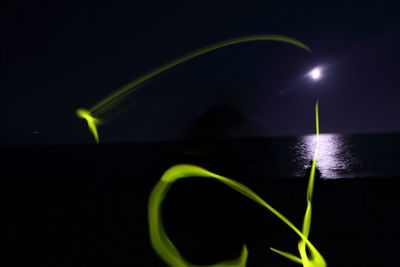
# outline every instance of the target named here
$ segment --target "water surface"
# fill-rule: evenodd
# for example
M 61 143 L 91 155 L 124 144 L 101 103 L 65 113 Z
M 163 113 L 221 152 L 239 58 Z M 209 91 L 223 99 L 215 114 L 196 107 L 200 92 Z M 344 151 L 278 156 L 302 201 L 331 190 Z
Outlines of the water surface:
M 322 178 L 330 179 L 335 178 L 370 177 L 399 177 L 400 171 L 400 134 L 356 135 L 327 134 L 320 134 L 320 148 L 316 167 L 320 170 Z M 297 137 L 282 137 L 261 139 L 256 141 L 252 141 L 248 140 L 240 143 L 239 148 L 241 152 L 240 159 L 245 169 L 252 175 L 259 177 L 301 177 L 305 175 L 306 169 L 309 165 L 310 160 L 312 160 L 316 144 L 316 135 L 306 135 Z

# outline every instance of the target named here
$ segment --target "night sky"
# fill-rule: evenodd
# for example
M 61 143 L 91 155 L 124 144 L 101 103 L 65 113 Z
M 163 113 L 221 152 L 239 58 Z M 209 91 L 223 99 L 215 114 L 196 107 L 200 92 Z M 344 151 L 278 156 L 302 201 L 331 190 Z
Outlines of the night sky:
M 49 144 L 94 143 L 85 122 L 74 115 L 77 108 L 89 108 L 104 97 L 140 75 L 176 57 L 206 45 L 227 39 L 252 34 L 278 34 L 293 37 L 309 45 L 312 53 L 284 43 L 268 42 L 245 43 L 218 50 L 194 59 L 164 73 L 138 91 L 124 106 L 132 108 L 99 129 L 101 142 L 124 142 L 180 139 L 189 136 L 201 114 L 214 106 L 223 105 L 229 106 L 246 119 L 246 124 L 252 126 L 251 134 L 270 136 L 310 134 L 314 132 L 313 110 L 316 97 L 320 99 L 321 132 L 334 133 L 375 133 L 400 132 L 400 20 L 397 7 L 374 1 L 372 6 L 362 2 L 357 3 L 320 1 L 319 5 L 308 5 L 299 0 L 284 4 L 279 1 L 246 1 L 236 4 L 230 1 L 127 1 L 123 3 L 112 1 L 8 1 L 1 9 L 2 36 L 1 65 L 1 119 L 0 144 Z M 322 79 L 316 83 L 306 79 L 304 75 L 317 65 L 325 67 Z

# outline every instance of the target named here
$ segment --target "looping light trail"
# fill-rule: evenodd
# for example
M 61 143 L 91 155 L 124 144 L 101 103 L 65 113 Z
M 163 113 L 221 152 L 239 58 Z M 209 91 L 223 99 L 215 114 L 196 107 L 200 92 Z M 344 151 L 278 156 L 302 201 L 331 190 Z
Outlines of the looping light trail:
M 202 55 L 217 49 L 240 43 L 258 41 L 275 41 L 287 43 L 297 46 L 308 51 L 312 51 L 309 47 L 296 39 L 285 36 L 277 35 L 249 35 L 218 42 L 213 44 L 199 49 L 177 58 L 158 67 L 130 82 L 103 99 L 86 111 L 88 116 L 79 116 L 79 117 L 87 120 L 90 129 L 96 141 L 99 142 L 97 131 L 97 127 L 100 121 L 99 118 L 101 118 L 126 99 L 126 97 L 132 94 L 142 85 L 161 73 L 170 69 L 180 64 L 198 56 Z M 90 123 L 88 119 L 92 120 Z
M 318 100 L 315 107 L 316 132 L 317 136 L 317 144 L 313 159 L 307 191 L 307 206 L 303 222 L 302 232 L 297 228 L 283 215 L 258 196 L 256 193 L 244 185 L 236 181 L 220 175 L 215 174 L 197 166 L 191 165 L 176 165 L 167 170 L 153 189 L 149 198 L 148 213 L 150 236 L 152 246 L 159 255 L 168 265 L 176 267 L 197 267 L 186 260 L 180 253 L 166 234 L 161 219 L 161 211 L 162 203 L 169 189 L 176 180 L 191 177 L 199 177 L 216 179 L 266 208 L 292 229 L 300 238 L 298 245 L 300 257 L 294 255 L 290 253 L 271 248 L 271 250 L 295 262 L 302 264 L 306 267 L 325 267 L 326 263 L 323 257 L 308 239 L 311 226 L 311 213 L 312 207 L 311 203 L 315 176 L 315 172 L 319 143 L 319 131 Z M 277 41 L 289 43 L 309 51 L 311 51 L 306 45 L 292 38 L 278 35 L 250 35 L 224 41 L 202 48 L 171 61 L 149 72 L 124 86 L 101 101 L 88 110 L 86 109 L 78 109 L 76 113 L 78 117 L 86 120 L 89 128 L 96 142 L 99 143 L 99 139 L 97 126 L 104 122 L 101 118 L 108 112 L 121 103 L 124 99 L 153 78 L 165 71 L 179 64 L 198 56 L 220 48 L 239 43 L 254 41 Z M 216 267 L 245 267 L 248 255 L 248 251 L 244 243 L 241 254 L 236 260 L 225 261 L 212 266 Z M 309 255 L 306 250 L 308 247 Z
M 179 252 L 167 235 L 163 226 L 161 213 L 162 203 L 168 191 L 174 182 L 180 179 L 191 177 L 198 177 L 215 179 L 221 182 L 256 202 L 267 209 L 275 215 L 288 226 L 301 238 L 298 244 L 299 257 L 287 252 L 271 248 L 271 250 L 293 261 L 301 264 L 305 267 L 325 267 L 327 265 L 323 257 L 308 239 L 311 226 L 311 215 L 312 205 L 311 205 L 315 175 L 315 171 L 318 152 L 318 142 L 314 155 L 307 190 L 307 206 L 303 222 L 302 232 L 297 228 L 283 215 L 272 207 L 248 187 L 232 179 L 219 175 L 213 173 L 195 165 L 176 165 L 168 169 L 162 176 L 160 180 L 155 186 L 152 191 L 149 198 L 148 211 L 149 226 L 151 243 L 154 249 L 168 266 L 191 267 L 197 267 L 186 260 Z M 211 266 L 215 267 L 229 266 L 236 267 L 245 267 L 248 253 L 245 243 L 242 249 L 241 255 L 237 259 L 219 263 Z M 316 132 L 318 141 L 319 129 L 318 100 L 315 107 Z M 308 245 L 309 254 L 308 256 L 306 249 Z

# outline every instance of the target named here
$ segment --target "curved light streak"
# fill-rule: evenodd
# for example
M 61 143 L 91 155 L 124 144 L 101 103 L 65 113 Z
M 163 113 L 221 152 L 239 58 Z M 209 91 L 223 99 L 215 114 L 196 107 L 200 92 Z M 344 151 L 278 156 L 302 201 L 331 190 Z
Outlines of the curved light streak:
M 198 265 L 194 265 L 184 258 L 168 237 L 163 226 L 161 210 L 163 201 L 168 191 L 174 182 L 180 179 L 191 177 L 196 177 L 216 179 L 264 207 L 275 215 L 288 226 L 301 238 L 298 244 L 299 257 L 287 252 L 271 248 L 269 249 L 295 262 L 302 264 L 306 267 L 324 267 L 327 265 L 323 257 L 308 239 L 311 227 L 312 201 L 313 189 L 315 177 L 315 171 L 318 154 L 318 143 L 315 151 L 307 189 L 307 207 L 304 217 L 302 231 L 295 227 L 286 217 L 271 206 L 248 187 L 232 179 L 216 174 L 194 165 L 185 165 L 187 164 L 176 165 L 168 169 L 162 176 L 160 180 L 155 186 L 150 194 L 148 206 L 148 214 L 150 237 L 151 243 L 154 249 L 167 265 L 171 266 L 186 267 L 198 267 Z M 237 259 L 223 262 L 210 266 L 217 267 L 229 266 L 236 267 L 245 267 L 248 254 L 247 248 L 244 243 L 241 254 Z M 315 107 L 316 133 L 318 137 L 319 134 L 319 125 L 318 100 Z M 306 252 L 307 246 L 309 251 L 309 256 Z
M 97 120 L 87 121 L 92 134 L 97 133 L 97 127 L 101 118 L 124 100 L 128 96 L 137 90 L 144 83 L 155 77 L 161 73 L 170 69 L 180 64 L 198 56 L 202 55 L 217 49 L 240 43 L 256 41 L 275 41 L 287 43 L 297 46 L 308 51 L 312 51 L 309 47 L 296 39 L 285 36 L 277 35 L 249 35 L 218 42 L 213 44 L 199 49 L 177 58 L 162 65 L 141 76 L 122 87 L 100 101 L 88 110 L 90 116 L 83 117 L 79 117 L 88 120 L 88 118 Z M 96 142 L 99 138 L 95 136 Z

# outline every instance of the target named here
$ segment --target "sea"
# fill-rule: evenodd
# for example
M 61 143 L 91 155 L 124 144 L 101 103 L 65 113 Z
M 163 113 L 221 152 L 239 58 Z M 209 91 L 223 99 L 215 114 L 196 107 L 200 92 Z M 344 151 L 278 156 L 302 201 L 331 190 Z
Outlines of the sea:
M 327 179 L 348 178 L 366 178 L 389 177 L 400 177 L 400 134 L 364 134 L 354 135 L 332 134 L 326 133 L 318 135 L 306 135 L 294 137 L 277 137 L 251 140 L 249 139 L 238 142 L 239 154 L 239 161 L 249 174 L 255 177 L 303 177 L 310 165 L 310 160 L 312 160 L 316 149 L 317 138 L 319 138 L 319 148 L 317 158 L 317 167 L 321 173 L 321 178 Z
M 213 172 L 233 178 L 240 178 L 254 180 L 273 178 L 283 178 L 304 177 L 316 150 L 317 137 L 319 140 L 317 166 L 323 179 L 353 178 L 371 178 L 400 177 L 400 134 L 371 134 L 349 135 L 324 133 L 319 135 L 308 135 L 287 137 L 237 138 L 228 140 L 220 147 L 224 150 L 216 161 L 212 159 L 214 150 L 203 160 L 198 161 L 195 156 L 191 157 L 187 152 L 191 141 L 170 141 L 156 142 L 91 144 L 51 145 L 11 146 L 0 146 L 0 159 L 2 163 L 2 170 L 0 176 L 17 177 L 36 177 L 31 181 L 38 181 L 44 177 L 55 177 L 51 181 L 61 181 L 63 176 L 66 183 L 75 177 L 77 183 L 81 177 L 94 177 L 89 182 L 97 183 L 100 177 L 108 177 L 104 182 L 112 182 L 119 183 L 118 177 L 134 177 L 138 181 L 156 181 L 167 168 L 175 164 L 186 163 L 197 164 Z M 197 147 L 204 148 L 203 143 L 199 143 Z

